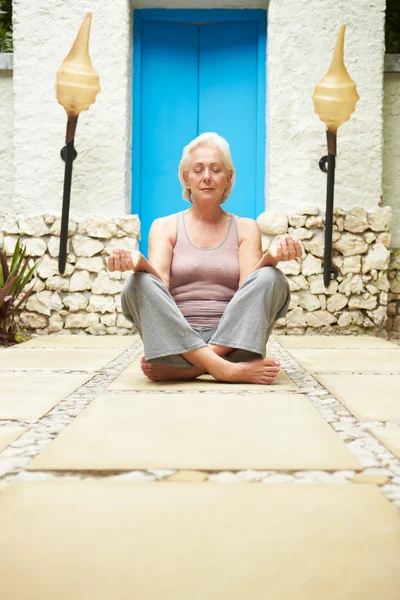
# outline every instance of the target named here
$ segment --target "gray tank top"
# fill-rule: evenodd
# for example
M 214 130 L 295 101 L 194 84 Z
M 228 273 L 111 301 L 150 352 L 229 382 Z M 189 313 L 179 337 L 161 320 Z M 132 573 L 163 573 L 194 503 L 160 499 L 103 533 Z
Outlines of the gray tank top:
M 177 214 L 177 238 L 173 253 L 170 275 L 170 292 L 183 315 L 192 327 L 217 327 L 220 319 L 227 305 L 239 287 L 238 238 L 236 218 L 232 215 L 227 235 L 220 245 L 215 248 L 198 248 L 189 240 L 184 219 L 184 211 Z

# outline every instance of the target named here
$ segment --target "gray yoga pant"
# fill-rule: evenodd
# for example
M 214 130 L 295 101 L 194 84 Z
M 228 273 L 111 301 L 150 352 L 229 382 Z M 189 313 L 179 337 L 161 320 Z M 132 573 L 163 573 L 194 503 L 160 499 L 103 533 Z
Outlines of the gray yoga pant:
M 131 273 L 124 283 L 121 295 L 121 303 L 123 314 L 136 328 L 144 344 L 144 353 L 147 362 L 179 367 L 193 366 L 180 354 L 212 344 L 231 347 L 236 349 L 223 357 L 232 362 L 242 362 L 266 356 L 266 343 L 277 320 L 286 315 L 290 300 L 290 290 L 287 278 L 282 271 L 273 267 L 263 267 L 249 275 L 236 292 L 226 308 L 217 328 L 193 328 L 183 316 L 165 284 L 153 275 L 143 272 Z

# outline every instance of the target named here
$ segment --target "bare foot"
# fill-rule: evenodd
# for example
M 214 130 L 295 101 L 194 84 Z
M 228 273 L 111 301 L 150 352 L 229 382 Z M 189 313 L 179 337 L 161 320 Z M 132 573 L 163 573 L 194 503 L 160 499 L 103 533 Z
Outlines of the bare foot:
M 144 357 L 141 357 L 140 366 L 145 376 L 152 381 L 182 381 L 194 379 L 200 375 L 206 373 L 203 369 L 193 366 L 194 367 L 183 368 L 173 367 L 157 364 L 147 363 Z
M 233 377 L 232 381 L 245 383 L 269 385 L 273 383 L 280 369 L 280 363 L 273 358 L 263 358 L 251 361 L 236 363 L 234 365 Z

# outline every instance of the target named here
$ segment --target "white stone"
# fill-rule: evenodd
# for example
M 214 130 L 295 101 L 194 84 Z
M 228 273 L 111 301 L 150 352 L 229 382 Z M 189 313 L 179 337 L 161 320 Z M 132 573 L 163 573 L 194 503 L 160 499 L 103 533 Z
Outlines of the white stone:
M 104 248 L 104 243 L 96 239 L 94 239 L 78 234 L 72 238 L 72 243 L 74 251 L 77 257 L 91 257 L 101 252 Z
M 56 258 L 59 256 L 60 238 L 55 236 L 51 236 L 49 240 L 47 245 L 48 251 L 51 257 Z M 67 240 L 67 260 L 70 261 L 71 245 L 71 241 L 69 237 Z
M 117 315 L 116 313 L 112 314 L 108 314 L 102 315 L 100 319 L 101 323 L 109 327 L 115 327 L 116 323 Z
M 337 321 L 337 318 L 329 312 L 321 310 L 305 314 L 305 319 L 308 326 L 313 327 L 319 327 L 329 325 Z
M 319 208 L 315 206 L 307 205 L 303 205 L 305 206 L 300 206 L 300 208 L 296 212 L 300 215 L 306 215 L 315 216 L 319 215 Z
M 107 312 L 115 313 L 115 304 L 113 296 L 97 295 L 91 295 L 89 304 L 87 308 L 87 312 L 100 312 L 103 314 Z
M 312 294 L 308 291 L 301 291 L 298 295 L 299 301 L 299 305 L 306 310 L 311 312 L 317 310 L 321 308 L 321 303 L 318 297 Z
M 99 322 L 99 323 L 89 327 L 85 330 L 88 333 L 92 335 L 105 335 L 107 332 L 107 327 L 103 324 Z
M 313 232 L 312 232 L 305 228 L 300 227 L 298 228 L 289 228 L 289 234 L 294 240 L 298 240 L 311 239 L 313 236 Z
M 93 282 L 91 289 L 93 294 L 117 294 L 121 292 L 122 287 L 121 283 L 117 280 L 113 280 L 106 272 L 101 272 L 96 278 Z
M 303 261 L 302 266 L 302 271 L 303 275 L 307 276 L 315 274 L 320 274 L 322 271 L 322 261 L 314 256 L 313 254 L 308 254 Z
M 349 308 L 352 309 L 366 309 L 370 310 L 374 309 L 377 305 L 377 298 L 374 296 L 370 296 L 369 298 L 359 297 L 351 297 L 349 301 Z
M 117 227 L 115 223 L 105 217 L 97 216 L 93 216 L 88 218 L 80 224 L 80 230 L 84 230 L 85 234 L 90 237 L 99 238 L 109 239 L 116 235 L 117 231 Z
M 325 220 L 326 219 L 320 216 L 312 216 L 308 218 L 307 219 L 305 225 L 308 229 L 315 228 L 324 228 Z
M 65 296 L 62 300 L 63 304 L 67 307 L 69 311 L 74 312 L 81 310 L 84 310 L 88 306 L 89 300 L 85 295 L 76 292 L 73 294 Z
M 262 233 L 269 235 L 274 235 L 283 234 L 288 231 L 288 217 L 282 213 L 271 211 L 265 211 L 256 219 L 261 229 Z
M 305 240 L 303 243 L 306 250 L 310 253 L 317 257 L 322 259 L 324 256 L 324 231 L 317 231 L 311 240 Z
M 18 316 L 18 324 L 23 327 L 34 329 L 42 329 L 46 327 L 48 322 L 46 316 L 41 315 L 34 312 L 28 312 L 22 311 Z
M 301 267 L 301 263 L 297 260 L 292 260 L 290 261 L 284 261 L 280 262 L 278 266 L 281 271 L 287 275 L 297 275 L 300 273 Z
M 343 264 L 340 268 L 341 273 L 345 275 L 349 273 L 360 273 L 361 269 L 361 257 L 359 256 L 348 256 L 343 258 Z
M 50 305 L 50 299 L 53 292 L 45 290 L 29 297 L 26 303 L 26 309 L 30 311 L 35 312 L 49 316 L 51 315 Z
M 132 329 L 132 323 L 127 320 L 122 314 L 118 314 L 117 317 L 117 327 L 121 327 L 129 329 Z
M 59 274 L 58 265 L 58 260 L 52 258 L 46 253 L 42 258 L 37 270 L 38 275 L 42 278 L 46 279 Z M 74 266 L 68 263 L 66 263 L 64 275 L 67 276 L 71 274 L 74 270 Z
M 61 331 L 63 329 L 64 325 L 63 319 L 61 317 L 58 313 L 54 313 L 50 316 L 49 321 L 49 333 L 53 333 Z
M 386 306 L 388 303 L 388 294 L 385 292 L 380 292 L 379 297 L 379 303 L 382 305 Z
M 368 245 L 363 238 L 354 234 L 346 232 L 342 234 L 341 239 L 336 241 L 332 243 L 333 248 L 338 250 L 345 256 L 349 256 L 361 254 L 365 253 L 368 249 Z
M 86 270 L 92 272 L 98 273 L 105 270 L 107 268 L 106 265 L 105 260 L 103 256 L 96 256 L 91 258 L 83 257 L 79 257 L 74 267 L 78 270 Z
M 392 221 L 392 211 L 391 207 L 388 206 L 377 209 L 375 212 L 368 213 L 368 221 L 371 229 L 376 232 L 385 231 L 391 230 L 390 229 Z
M 379 289 L 375 286 L 371 284 L 367 284 L 366 287 L 366 288 L 370 294 L 377 294 L 379 293 Z
M 302 308 L 298 307 L 293 310 L 288 312 L 286 316 L 286 323 L 287 327 L 298 327 L 305 326 L 306 322 L 304 316 L 304 312 Z
M 0 229 L 5 235 L 19 234 L 19 226 L 16 219 L 15 215 L 11 214 L 4 213 L 0 213 Z
M 390 288 L 389 283 L 388 277 L 386 272 L 380 271 L 378 275 L 378 277 L 376 281 L 375 279 L 375 284 L 378 289 L 382 291 L 388 292 Z
M 72 292 L 88 290 L 92 289 L 92 283 L 90 275 L 87 271 L 75 271 L 71 277 L 70 282 L 70 291 Z
M 395 294 L 400 294 L 400 272 L 397 274 L 395 279 L 390 280 L 390 291 Z
M 369 228 L 369 225 L 367 219 L 367 213 L 365 209 L 360 207 L 355 207 L 347 214 L 344 220 L 344 229 L 350 232 L 355 233 L 359 233 L 363 232 Z
M 93 326 L 99 324 L 99 315 L 92 313 L 75 313 L 73 314 L 67 315 L 65 323 L 65 328 L 83 328 Z
M 58 217 L 55 217 L 54 221 L 49 230 L 49 234 L 54 235 L 60 237 L 61 227 L 61 217 L 57 216 Z M 77 230 L 77 224 L 73 219 L 69 218 L 68 223 L 68 236 L 72 236 Z
M 21 242 L 26 248 L 26 256 L 38 257 L 38 256 L 42 257 L 45 253 L 47 248 L 47 244 L 45 239 L 41 238 L 21 238 Z
M 131 252 L 139 249 L 138 245 L 138 241 L 136 238 L 128 237 L 118 239 L 114 238 L 107 243 L 102 253 L 103 254 L 111 255 L 114 249 L 123 249 Z
M 273 236 L 269 236 L 264 234 L 262 234 L 262 252 L 264 253 L 268 250 L 271 245 L 273 238 Z
M 46 288 L 50 290 L 61 292 L 68 292 L 70 288 L 70 282 L 69 278 L 59 275 L 54 275 L 46 280 Z
M 44 220 L 43 215 L 26 215 L 18 214 L 17 218 L 19 225 L 19 233 L 22 235 L 27 235 L 36 237 L 40 237 L 48 234 L 49 229 L 47 225 Z
M 383 327 L 387 321 L 387 310 L 386 306 L 380 306 L 374 310 L 370 311 L 367 313 L 373 321 L 375 325 L 380 326 L 378 327 Z
M 378 244 L 379 243 L 382 243 L 386 248 L 390 248 L 391 244 L 391 234 L 387 232 L 383 232 L 378 235 L 376 240 Z
M 370 231 L 369 231 L 365 233 L 364 234 L 364 238 L 367 243 L 370 244 L 374 241 L 376 240 L 376 236 Z
M 338 284 L 336 280 L 332 280 L 327 288 L 325 288 L 322 275 L 309 276 L 308 280 L 310 284 L 310 289 L 312 294 L 335 294 L 338 288 Z
M 381 243 L 377 243 L 368 253 L 363 259 L 362 272 L 365 273 L 374 269 L 379 270 L 387 270 L 389 263 L 390 255 L 390 251 Z
M 127 235 L 132 236 L 138 238 L 140 231 L 140 224 L 139 219 L 137 215 L 128 215 L 118 219 L 118 225 Z
M 304 290 L 309 288 L 309 285 L 306 279 L 303 275 L 296 275 L 298 276 L 293 276 L 289 277 L 289 282 L 291 290 L 294 291 Z
M 356 275 L 348 274 L 343 281 L 339 284 L 339 292 L 344 294 L 349 297 L 352 294 L 361 294 L 364 290 L 364 284 L 360 275 L 354 274 Z
M 328 311 L 333 313 L 341 310 L 346 306 L 348 302 L 348 298 L 344 295 L 337 293 L 328 298 L 327 303 L 327 307 Z
M 304 215 L 289 215 L 288 218 L 289 225 L 292 227 L 302 227 L 305 225 L 307 217 Z

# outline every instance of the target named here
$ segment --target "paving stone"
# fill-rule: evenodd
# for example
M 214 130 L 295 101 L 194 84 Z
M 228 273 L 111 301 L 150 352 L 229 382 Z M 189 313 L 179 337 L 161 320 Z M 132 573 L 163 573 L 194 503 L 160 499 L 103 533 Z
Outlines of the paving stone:
M 396 345 L 380 338 L 365 335 L 361 336 L 324 336 L 316 335 L 308 336 L 280 335 L 273 338 L 285 348 L 325 348 L 330 349 L 346 348 L 350 349 L 363 348 L 396 348 Z
M 396 457 L 400 459 L 400 427 L 396 428 L 391 428 L 375 427 L 370 429 L 371 433 L 391 451 Z
M 370 475 L 363 473 L 357 473 L 353 479 L 353 483 L 373 484 L 378 485 L 384 485 L 389 481 L 389 477 L 384 475 Z
M 310 468 L 329 470 L 348 469 L 361 470 L 361 463 L 346 447 L 305 396 L 295 394 L 233 395 L 201 394 L 116 394 L 108 393 L 95 399 L 29 466 L 29 470 L 104 470 L 171 469 L 228 470 L 257 469 L 282 469 L 297 470 Z
M 49 411 L 58 403 L 76 390 L 90 379 L 90 375 L 34 372 L 29 374 L 11 373 L 1 373 L 0 419 L 8 419 L 12 420 L 23 419 L 34 420 L 38 419 Z
M 179 391 L 227 391 L 231 390 L 244 391 L 254 391 L 259 390 L 275 392 L 288 391 L 300 391 L 297 386 L 282 368 L 278 374 L 273 385 L 260 385 L 244 383 L 229 383 L 217 381 L 210 375 L 203 375 L 191 381 L 171 382 L 153 382 L 147 379 L 142 372 L 140 366 L 140 361 L 135 360 L 119 375 L 107 389 L 111 391 L 154 391 L 158 390 Z
M 400 419 L 400 375 L 389 375 L 353 374 L 317 374 L 316 379 L 349 410 L 362 422 L 375 421 L 388 421 Z
M 17 345 L 11 349 L 47 348 L 124 348 L 128 348 L 139 340 L 139 335 L 130 336 L 104 335 L 93 336 L 89 335 L 51 335 L 49 336 L 40 336 Z
M 208 473 L 196 470 L 180 470 L 166 480 L 166 481 L 183 482 L 202 482 L 208 480 Z
M 324 372 L 400 372 L 400 348 L 388 349 L 371 349 L 359 348 L 356 353 L 353 349 L 290 349 L 288 351 L 294 359 L 300 363 L 302 367 L 311 373 Z
M 400 571 L 398 567 L 400 548 L 400 522 L 395 509 L 375 486 L 340 484 L 334 486 L 279 484 L 266 485 L 183 483 L 138 483 L 111 481 L 64 481 L 23 482 L 9 486 L 0 494 L 0 554 L 0 580 L 10 599 L 35 598 L 42 600 L 89 600 L 127 600 L 133 597 L 149 600 L 185 600 L 196 597 L 211 600 L 261 600 L 267 597 L 272 600 L 310 600 L 316 598 L 327 600 L 375 599 L 396 600 L 400 597 Z
M 88 371 L 99 370 L 115 359 L 123 352 L 123 348 L 117 349 L 96 349 L 96 352 L 88 353 L 87 349 L 60 349 L 42 349 L 14 350 L 10 349 L 3 353 L 1 359 L 1 370 L 71 370 Z
M 0 452 L 6 448 L 10 444 L 16 440 L 28 430 L 28 428 L 22 427 L 9 427 L 4 425 L 0 427 Z

